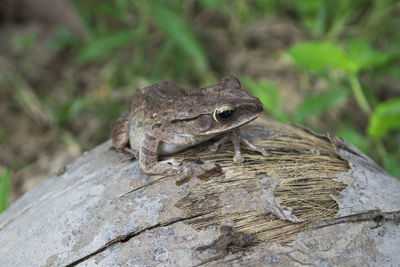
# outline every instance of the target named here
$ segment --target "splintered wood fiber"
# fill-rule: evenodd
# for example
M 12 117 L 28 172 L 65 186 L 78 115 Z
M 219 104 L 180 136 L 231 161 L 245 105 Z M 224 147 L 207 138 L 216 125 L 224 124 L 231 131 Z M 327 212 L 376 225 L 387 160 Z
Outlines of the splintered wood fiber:
M 201 229 L 220 224 L 227 219 L 231 221 L 235 231 L 245 233 L 252 236 L 258 241 L 272 241 L 289 242 L 294 240 L 299 232 L 309 229 L 310 225 L 326 219 L 332 218 L 338 211 L 338 205 L 331 196 L 337 195 L 345 188 L 344 184 L 334 181 L 335 177 L 341 173 L 349 171 L 349 163 L 338 154 L 327 136 L 316 134 L 298 127 L 268 121 L 269 128 L 253 122 L 243 133 L 265 132 L 269 131 L 268 135 L 249 136 L 252 142 L 267 149 L 270 155 L 265 157 L 256 152 L 241 148 L 246 161 L 242 164 L 232 164 L 233 150 L 231 143 L 225 144 L 215 153 L 210 153 L 205 146 L 199 146 L 186 150 L 175 158 L 179 159 L 194 157 L 207 161 L 216 161 L 222 168 L 223 175 L 219 177 L 213 177 L 191 188 L 190 193 L 179 202 L 178 207 L 186 210 L 189 215 L 204 214 L 190 222 L 194 227 Z M 272 212 L 267 202 L 263 198 L 260 182 L 263 178 L 271 179 L 278 182 L 273 193 L 275 204 L 292 209 L 291 214 L 298 218 L 297 222 L 281 219 Z

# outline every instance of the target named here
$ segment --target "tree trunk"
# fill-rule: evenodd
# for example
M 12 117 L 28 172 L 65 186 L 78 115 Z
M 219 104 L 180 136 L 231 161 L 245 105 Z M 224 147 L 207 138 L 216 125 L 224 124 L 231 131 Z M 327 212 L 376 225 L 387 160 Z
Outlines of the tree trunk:
M 51 176 L 16 202 L 0 216 L 0 266 L 90 266 L 94 265 L 109 266 L 123 265 L 220 266 L 242 265 L 251 266 L 276 265 L 280 266 L 309 265 L 400 266 L 400 260 L 400 182 L 386 173 L 364 154 L 342 139 L 328 135 L 319 135 L 297 126 L 281 124 L 261 118 L 242 129 L 248 138 L 269 150 L 271 156 L 265 157 L 244 148 L 245 163 L 237 164 L 232 163 L 233 147 L 227 143 L 215 153 L 210 153 L 207 148 L 210 143 L 201 144 L 174 155 L 174 159 L 199 159 L 204 162 L 216 162 L 222 169 L 202 179 L 191 179 L 182 183 L 176 183 L 176 176 L 143 176 L 137 161 L 130 161 L 111 149 L 111 142 L 106 142 L 67 165 L 63 173 Z

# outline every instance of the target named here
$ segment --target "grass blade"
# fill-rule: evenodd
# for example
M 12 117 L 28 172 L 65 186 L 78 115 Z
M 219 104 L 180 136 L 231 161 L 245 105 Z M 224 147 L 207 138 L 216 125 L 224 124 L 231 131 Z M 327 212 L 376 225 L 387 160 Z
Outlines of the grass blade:
M 207 68 L 208 62 L 207 64 L 206 56 L 199 42 L 188 26 L 187 22 L 180 16 L 173 11 L 165 5 L 158 3 L 153 3 L 154 20 L 162 31 L 166 34 L 167 38 L 174 40 L 187 54 L 193 57 L 193 60 L 200 70 L 205 71 Z
M 7 208 L 8 204 L 8 198 L 10 187 L 10 172 L 7 168 L 0 176 L 0 213 L 1 213 Z

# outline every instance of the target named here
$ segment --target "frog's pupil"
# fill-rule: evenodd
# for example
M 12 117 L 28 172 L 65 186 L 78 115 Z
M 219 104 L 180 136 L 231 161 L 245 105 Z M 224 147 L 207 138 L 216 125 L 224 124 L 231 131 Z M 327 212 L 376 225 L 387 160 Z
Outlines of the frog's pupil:
M 221 112 L 217 115 L 223 120 L 226 120 L 231 118 L 233 114 L 233 110 L 226 110 Z

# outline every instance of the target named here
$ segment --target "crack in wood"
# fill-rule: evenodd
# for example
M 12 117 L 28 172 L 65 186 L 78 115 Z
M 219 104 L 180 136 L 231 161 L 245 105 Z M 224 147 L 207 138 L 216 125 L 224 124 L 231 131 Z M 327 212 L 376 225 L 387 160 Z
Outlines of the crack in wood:
M 192 216 L 183 218 L 176 218 L 167 223 L 158 223 L 149 227 L 143 229 L 137 232 L 133 232 L 123 235 L 117 237 L 107 243 L 106 244 L 95 251 L 68 264 L 64 266 L 66 267 L 70 267 L 75 266 L 104 251 L 115 244 L 128 242 L 131 238 L 135 237 L 146 231 L 155 229 L 159 227 L 163 227 L 170 226 L 176 223 L 181 222 L 199 217 L 204 215 L 206 214 L 197 214 Z
M 365 212 L 331 219 L 323 221 L 319 223 L 312 226 L 313 229 L 317 229 L 334 225 L 345 223 L 354 223 L 368 221 L 373 221 L 377 223 L 377 227 L 381 222 L 387 221 L 391 221 L 396 223 L 400 223 L 400 211 L 386 212 L 382 212 L 378 210 L 372 210 Z

